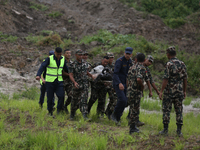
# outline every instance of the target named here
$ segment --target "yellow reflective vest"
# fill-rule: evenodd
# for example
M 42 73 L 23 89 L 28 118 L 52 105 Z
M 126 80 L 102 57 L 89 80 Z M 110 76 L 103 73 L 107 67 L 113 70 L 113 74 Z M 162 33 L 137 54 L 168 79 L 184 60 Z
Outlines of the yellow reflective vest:
M 63 81 L 62 74 L 63 67 L 64 67 L 65 60 L 64 56 L 61 60 L 60 58 L 60 66 L 58 67 L 56 63 L 56 60 L 54 60 L 54 55 L 50 55 L 52 56 L 49 56 L 50 61 L 48 67 L 47 65 L 46 78 L 46 82 L 54 82 L 55 79 L 58 78 L 58 81 Z

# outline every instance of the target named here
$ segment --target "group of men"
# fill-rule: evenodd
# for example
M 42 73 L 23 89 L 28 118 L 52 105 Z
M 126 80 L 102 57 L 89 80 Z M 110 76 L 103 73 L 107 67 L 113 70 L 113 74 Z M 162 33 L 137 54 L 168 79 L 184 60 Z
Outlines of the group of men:
M 71 51 L 68 49 L 64 50 L 64 56 L 62 56 L 62 49 L 58 47 L 55 50 L 54 54 L 45 59 L 41 65 L 36 76 L 37 80 L 42 79 L 42 85 L 45 85 L 47 96 L 47 107 L 50 115 L 53 116 L 54 104 L 54 94 L 55 92 L 58 98 L 57 110 L 57 114 L 64 112 L 69 113 L 67 107 L 71 102 L 70 119 L 74 119 L 76 111 L 79 108 L 85 120 L 90 120 L 88 116 L 94 103 L 98 100 L 97 113 L 98 117 L 102 118 L 105 113 L 107 117 L 119 125 L 120 123 L 120 119 L 124 111 L 125 107 L 130 106 L 129 114 L 127 117 L 129 121 L 130 130 L 129 133 L 139 132 L 138 126 L 144 125 L 144 123 L 139 121 L 140 100 L 143 95 L 144 86 L 144 82 L 147 83 L 149 90 L 149 96 L 152 96 L 151 86 L 152 86 L 163 102 L 162 105 L 164 130 L 159 133 L 162 134 L 167 134 L 171 108 L 173 102 L 176 111 L 177 133 L 180 137 L 182 135 L 181 128 L 183 123 L 182 110 L 182 102 L 186 95 L 187 77 L 186 67 L 184 63 L 176 58 L 176 51 L 174 46 L 167 48 L 166 53 L 169 60 L 165 67 L 165 73 L 161 90 L 160 92 L 155 85 L 148 66 L 152 64 L 154 60 L 152 56 L 148 55 L 146 59 L 144 54 L 138 52 L 134 58 L 133 62 L 131 58 L 133 50 L 130 46 L 125 49 L 124 55 L 116 60 L 115 64 L 113 63 L 114 57 L 113 53 L 108 52 L 102 59 L 101 62 L 92 65 L 87 61 L 88 53 L 79 49 L 75 53 L 75 61 L 71 61 Z M 112 82 L 103 80 L 98 80 L 91 71 L 95 72 L 96 67 L 100 65 L 104 68 L 107 68 L 112 77 Z M 105 108 L 106 96 L 107 92 L 109 95 L 109 103 L 106 110 Z M 88 102 L 88 94 L 89 86 L 91 86 L 91 96 Z M 64 104 L 65 91 L 68 97 Z M 41 107 L 41 99 L 39 103 Z

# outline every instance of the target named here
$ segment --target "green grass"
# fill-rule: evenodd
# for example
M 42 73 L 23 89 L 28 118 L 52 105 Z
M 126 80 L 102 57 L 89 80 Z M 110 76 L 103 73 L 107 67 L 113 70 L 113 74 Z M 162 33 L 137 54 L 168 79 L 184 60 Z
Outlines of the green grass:
M 193 107 L 196 108 L 200 108 L 200 102 L 197 102 L 193 104 Z
M 19 38 L 16 36 L 8 35 L 1 32 L 0 33 L 0 41 L 3 42 L 8 42 L 12 43 L 17 42 L 15 41 Z
M 63 15 L 62 13 L 56 11 L 56 12 L 49 13 L 48 16 L 55 18 L 57 18 Z
M 26 37 L 25 38 L 27 41 L 35 44 L 39 42 L 40 40 L 44 38 L 42 35 L 36 36 L 31 34 Z
M 88 150 L 120 149 L 137 149 L 142 147 L 143 149 L 152 148 L 160 144 L 160 148 L 166 146 L 162 143 L 168 139 L 164 137 L 157 136 L 158 132 L 163 129 L 162 120 L 162 113 L 154 113 L 150 114 L 142 112 L 140 114 L 140 120 L 146 123 L 144 127 L 140 127 L 141 133 L 130 136 L 128 133 L 128 124 L 126 119 L 127 111 L 123 114 L 120 128 L 106 118 L 102 120 L 95 118 L 97 103 L 95 103 L 91 110 L 92 122 L 85 122 L 79 110 L 77 112 L 75 121 L 69 121 L 69 116 L 64 114 L 60 115 L 56 115 L 55 119 L 47 115 L 47 110 L 45 109 L 46 103 L 45 99 L 44 108 L 40 109 L 38 105 L 38 97 L 33 100 L 25 99 L 9 99 L 5 96 L 0 99 L 1 106 L 0 107 L 0 146 L 1 149 L 64 149 L 83 149 Z M 169 128 L 169 140 L 172 142 L 171 149 L 176 149 L 184 147 L 181 143 L 189 142 L 192 146 L 194 142 L 193 137 L 197 138 L 200 133 L 198 126 L 200 122 L 200 115 L 191 113 L 187 114 L 184 114 L 184 123 L 183 130 L 184 138 L 177 140 L 175 131 L 176 129 L 175 114 L 171 112 L 171 118 Z M 145 146 L 143 142 L 149 143 Z M 193 148 L 196 148 L 195 144 Z
M 183 104 L 187 106 L 188 104 L 189 106 L 192 100 L 192 97 L 186 97 L 183 102 Z
M 123 3 L 126 4 L 131 7 L 134 7 L 136 10 L 151 13 L 160 16 L 163 20 L 165 24 L 172 28 L 176 28 L 186 23 L 187 21 L 187 20 L 186 16 L 190 15 L 198 11 L 199 11 L 199 0 L 192 0 L 194 1 L 186 0 L 119 0 Z M 195 21 L 195 19 L 191 17 L 192 21 Z
M 34 2 L 30 2 L 30 6 L 31 4 L 30 8 L 37 10 L 45 11 L 49 9 L 47 6 L 40 4 L 38 4 Z

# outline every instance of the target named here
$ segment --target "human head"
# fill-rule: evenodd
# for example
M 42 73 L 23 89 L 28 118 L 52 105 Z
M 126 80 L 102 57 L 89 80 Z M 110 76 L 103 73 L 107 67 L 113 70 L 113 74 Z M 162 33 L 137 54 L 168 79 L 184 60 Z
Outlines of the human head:
M 137 62 L 144 62 L 145 59 L 145 55 L 143 53 L 139 53 L 137 56 Z
M 124 55 L 126 59 L 127 60 L 128 60 L 132 57 L 132 53 L 133 49 L 130 47 L 126 47 L 125 50 Z
M 54 50 L 50 50 L 52 51 L 49 51 L 49 56 L 50 56 L 54 54 Z
M 104 56 L 101 62 L 101 63 L 104 67 L 107 66 L 109 59 L 109 57 L 108 56 Z
M 112 63 L 114 59 L 114 54 L 111 52 L 107 52 L 106 54 L 109 58 L 109 62 L 107 63 L 111 64 L 112 64 Z
M 149 66 L 153 63 L 154 59 L 153 56 L 150 55 L 149 54 L 145 60 L 144 64 L 146 65 L 144 66 Z
M 81 61 L 82 60 L 83 52 L 81 49 L 78 49 L 76 52 L 75 57 L 76 55 L 76 60 L 79 61 Z
M 54 53 L 57 59 L 59 60 L 62 54 L 62 48 L 58 47 L 56 48 Z
M 70 59 L 71 55 L 71 53 L 70 49 L 65 49 L 64 52 L 65 59 Z
M 83 52 L 83 57 L 81 57 L 85 60 L 89 59 L 88 58 L 88 52 L 86 51 Z
M 172 59 L 171 58 L 176 56 L 176 51 L 174 46 L 170 46 L 166 51 L 166 52 L 168 59 Z
M 133 59 L 135 62 L 136 64 L 137 60 L 137 55 L 141 53 L 139 52 L 137 52 L 135 56 L 134 55 Z

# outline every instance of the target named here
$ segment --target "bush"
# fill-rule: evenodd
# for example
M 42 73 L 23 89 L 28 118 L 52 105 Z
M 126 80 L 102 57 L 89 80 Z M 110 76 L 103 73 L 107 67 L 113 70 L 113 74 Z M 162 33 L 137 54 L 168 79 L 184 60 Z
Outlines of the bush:
M 15 36 L 4 34 L 1 32 L 0 33 L 0 41 L 3 42 L 11 42 L 11 43 L 15 42 L 18 38 L 19 37 Z
M 61 38 L 59 34 L 52 34 L 50 35 L 45 37 L 39 41 L 38 42 L 37 44 L 42 46 L 49 45 L 60 46 L 60 44 L 63 44 L 63 40 L 62 42 Z
M 47 15 L 54 18 L 56 18 L 61 16 L 63 15 L 59 12 L 53 12 Z

